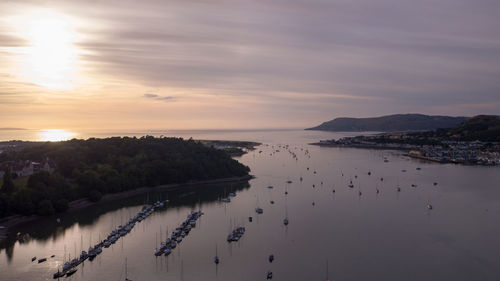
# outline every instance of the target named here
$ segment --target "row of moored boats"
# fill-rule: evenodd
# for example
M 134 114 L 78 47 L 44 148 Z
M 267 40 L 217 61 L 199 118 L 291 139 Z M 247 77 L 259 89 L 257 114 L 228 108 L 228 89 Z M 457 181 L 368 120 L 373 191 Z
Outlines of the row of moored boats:
M 108 234 L 107 238 L 97 243 L 96 245 L 89 247 L 88 252 L 82 251 L 79 258 L 75 258 L 63 264 L 62 269 L 53 274 L 54 279 L 66 276 L 70 276 L 77 271 L 77 266 L 82 263 L 88 258 L 91 262 L 97 255 L 102 254 L 103 248 L 107 248 L 116 243 L 118 239 L 128 234 L 134 227 L 137 222 L 140 222 L 145 219 L 149 216 L 155 211 L 165 206 L 168 202 L 168 200 L 163 201 L 158 201 L 152 205 L 143 206 L 142 210 L 137 213 L 135 217 L 131 218 L 126 224 L 120 225 L 115 229 Z
M 201 210 L 199 211 L 193 211 L 187 216 L 186 220 L 183 221 L 179 227 L 178 227 L 172 232 L 171 236 L 166 239 L 166 241 L 162 242 L 159 248 L 156 248 L 154 253 L 156 257 L 162 255 L 168 256 L 177 245 L 177 244 L 181 243 L 184 238 L 189 234 L 192 228 L 196 227 L 196 223 L 199 218 L 204 214 Z

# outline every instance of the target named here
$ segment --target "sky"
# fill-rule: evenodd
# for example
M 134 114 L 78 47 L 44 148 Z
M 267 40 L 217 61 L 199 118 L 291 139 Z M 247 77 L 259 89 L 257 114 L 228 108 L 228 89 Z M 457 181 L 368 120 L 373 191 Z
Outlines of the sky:
M 399 113 L 419 113 L 436 115 L 469 116 L 480 114 L 500 114 L 500 1 L 496 0 L 249 0 L 44 0 L 2 0 L 0 7 L 0 128 L 59 129 L 80 130 L 99 129 L 215 129 L 294 128 L 310 127 L 337 117 L 368 117 Z

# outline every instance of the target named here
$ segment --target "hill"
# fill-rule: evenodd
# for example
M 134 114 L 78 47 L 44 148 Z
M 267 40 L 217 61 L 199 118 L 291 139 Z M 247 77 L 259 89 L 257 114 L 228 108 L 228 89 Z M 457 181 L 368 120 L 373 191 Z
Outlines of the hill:
M 307 130 L 340 131 L 378 131 L 383 132 L 406 131 L 419 131 L 434 130 L 442 128 L 453 128 L 458 126 L 463 122 L 467 120 L 467 117 L 432 116 L 420 114 L 398 114 L 392 115 L 369 118 L 337 118 L 333 120 L 325 122 L 318 126 L 306 129 Z
M 476 140 L 483 141 L 491 141 L 500 142 L 500 119 L 498 116 L 486 115 L 478 115 L 467 120 L 460 125 L 456 128 L 451 129 L 447 131 L 447 135 L 451 138 L 466 141 L 472 141 Z

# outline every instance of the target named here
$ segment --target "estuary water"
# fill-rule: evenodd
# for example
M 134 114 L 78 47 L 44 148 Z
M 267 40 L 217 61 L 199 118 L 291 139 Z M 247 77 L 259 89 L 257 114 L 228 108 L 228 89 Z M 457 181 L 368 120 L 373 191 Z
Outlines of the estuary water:
M 273 280 L 326 280 L 328 262 L 328 280 L 500 280 L 500 223 L 500 168 L 453 165 L 418 161 L 404 156 L 400 151 L 321 147 L 307 144 L 322 139 L 337 138 L 354 134 L 293 130 L 277 131 L 195 131 L 159 132 L 152 134 L 200 139 L 248 140 L 263 143 L 257 149 L 235 159 L 249 166 L 254 177 L 250 182 L 193 187 L 177 191 L 144 193 L 124 200 L 97 205 L 87 209 L 59 216 L 60 223 L 53 217 L 20 226 L 14 231 L 29 234 L 31 239 L 3 242 L 0 251 L 0 280 L 52 280 L 52 274 L 66 261 L 105 237 L 114 228 L 136 214 L 146 202 L 170 199 L 168 207 L 151 215 L 91 262 L 85 261 L 75 274 L 64 280 L 125 280 L 125 263 L 127 259 L 127 277 L 133 281 L 158 280 L 218 280 L 222 281 L 245 280 L 266 280 L 267 271 L 273 271 Z M 189 212 L 200 209 L 205 212 L 196 226 L 168 257 L 154 257 L 155 247 L 184 220 Z M 236 226 L 243 226 L 247 229 L 241 240 L 228 244 L 226 237 Z M 236 193 L 229 204 L 219 201 L 230 192 Z M 45 263 L 30 262 L 33 256 L 49 258 Z M 216 249 L 221 263 L 217 266 L 213 263 Z M 263 208 L 263 214 L 256 214 L 255 207 Z M 283 222 L 286 216 L 290 221 L 286 227 Z M 275 258 L 271 264 L 268 258 L 272 253 Z

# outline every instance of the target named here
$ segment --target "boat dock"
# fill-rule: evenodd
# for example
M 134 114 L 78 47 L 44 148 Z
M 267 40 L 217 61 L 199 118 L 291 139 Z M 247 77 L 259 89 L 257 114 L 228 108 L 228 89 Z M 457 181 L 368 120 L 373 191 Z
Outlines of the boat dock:
M 152 205 L 143 206 L 142 210 L 137 213 L 136 216 L 132 217 L 125 225 L 119 225 L 116 229 L 112 230 L 109 234 L 106 239 L 100 241 L 92 247 L 89 247 L 88 252 L 82 251 L 79 258 L 75 258 L 70 261 L 64 263 L 62 269 L 53 274 L 53 278 L 56 279 L 61 277 L 68 276 L 76 272 L 76 267 L 82 263 L 88 258 L 90 262 L 98 255 L 102 253 L 103 249 L 101 248 L 107 248 L 114 244 L 120 238 L 128 234 L 134 227 L 136 223 L 140 222 L 145 219 L 149 216 L 154 212 L 164 207 L 168 203 L 168 199 L 164 201 L 158 201 Z

